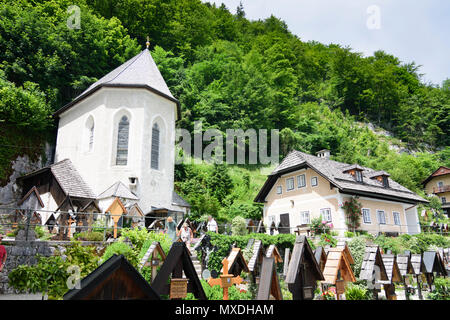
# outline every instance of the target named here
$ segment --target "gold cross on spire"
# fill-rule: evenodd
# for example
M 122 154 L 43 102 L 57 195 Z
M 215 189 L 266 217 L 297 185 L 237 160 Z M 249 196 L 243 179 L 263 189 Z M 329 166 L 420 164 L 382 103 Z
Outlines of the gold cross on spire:
M 147 36 L 147 40 L 146 45 L 147 49 L 148 49 L 150 45 L 149 36 Z

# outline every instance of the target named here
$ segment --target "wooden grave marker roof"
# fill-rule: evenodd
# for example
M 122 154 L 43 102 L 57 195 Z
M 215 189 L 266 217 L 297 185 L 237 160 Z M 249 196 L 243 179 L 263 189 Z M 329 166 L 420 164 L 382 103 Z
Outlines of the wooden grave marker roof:
M 355 263 L 350 250 L 348 246 L 346 241 L 341 241 L 343 240 L 337 242 L 336 248 L 342 248 L 344 252 L 345 256 L 346 254 L 347 259 L 350 264 L 354 264 Z
M 164 261 L 166 257 L 166 255 L 159 242 L 158 241 L 154 241 L 150 246 L 149 248 L 142 258 L 139 264 L 139 270 L 141 270 L 151 257 L 155 256 L 153 255 L 155 254 L 159 255 L 160 259 Z
M 408 274 L 414 274 L 414 270 L 411 262 L 411 258 L 409 254 L 398 254 L 397 257 L 397 262 L 400 272 L 403 277 L 407 275 Z
M 296 239 L 293 249 L 285 281 L 288 285 L 289 290 L 293 293 L 293 299 L 295 300 L 312 299 L 314 295 L 314 290 L 316 285 L 316 281 L 325 279 L 320 268 L 314 256 L 314 254 L 305 236 L 300 234 Z M 310 293 L 306 293 L 307 289 Z
M 272 295 L 275 300 L 282 300 L 282 294 L 278 275 L 276 269 L 276 263 L 274 255 L 269 257 L 265 256 L 262 263 L 260 280 L 259 280 L 257 296 L 256 300 L 269 300 L 271 295 Z
M 322 272 L 324 271 L 325 266 L 327 258 L 327 254 L 322 246 L 318 246 L 314 251 L 315 258 L 317 262 L 318 262 Z
M 248 263 L 248 267 L 250 272 L 255 272 L 257 268 L 256 267 L 257 265 L 262 263 L 262 259 L 264 255 L 262 241 L 260 240 L 255 240 L 254 244 L 253 245 L 253 253 L 251 258 Z
M 182 278 L 183 271 L 188 280 L 187 292 L 193 293 L 196 298 L 202 300 L 207 300 L 206 295 L 201 284 L 190 256 L 191 255 L 189 250 L 183 242 L 174 242 L 164 262 L 152 283 L 152 288 L 161 295 L 164 294 L 166 295 L 170 293 L 170 288 L 169 279 L 174 278 Z
M 365 249 L 364 259 L 362 263 L 360 274 L 360 279 L 365 280 L 372 280 L 373 273 L 375 269 L 375 264 L 380 270 L 380 279 L 376 279 L 378 280 L 385 281 L 389 281 L 387 274 L 386 269 L 384 265 L 380 249 L 378 246 L 372 245 L 367 245 Z
M 126 259 L 123 255 L 114 255 L 80 281 L 80 289 L 70 289 L 63 297 L 64 300 L 145 300 L 160 300 L 160 296 L 141 275 Z
M 447 274 L 445 266 L 438 252 L 432 251 L 425 251 L 423 254 L 423 262 L 425 266 L 426 273 L 431 273 L 436 272 L 437 274 L 447 276 Z
M 283 260 L 275 244 L 271 244 L 266 251 L 266 255 L 264 255 L 268 258 L 272 257 L 275 259 L 275 263 L 282 263 L 283 261 Z
M 411 263 L 413 267 L 414 275 L 422 275 L 420 274 L 426 273 L 426 269 L 421 254 L 411 254 Z
M 283 269 L 283 275 L 285 278 L 288 272 L 288 270 L 290 259 L 290 248 L 285 248 L 285 253 Z
M 232 248 L 227 258 L 228 262 L 228 274 L 232 274 L 236 276 L 240 275 L 242 271 L 249 273 L 249 269 L 244 257 L 240 248 Z M 220 273 L 224 273 L 223 266 L 220 272 Z
M 351 267 L 348 254 L 345 253 L 345 248 L 341 247 L 341 248 L 334 247 L 336 248 L 329 248 L 326 261 L 323 272 L 324 279 L 324 283 L 335 285 L 337 280 L 343 280 L 351 282 L 355 282 L 356 280 L 355 276 Z
M 387 280 L 386 283 L 397 283 L 402 282 L 402 276 L 398 265 L 396 256 L 393 254 L 382 254 L 383 263 L 385 267 L 388 278 L 388 282 Z

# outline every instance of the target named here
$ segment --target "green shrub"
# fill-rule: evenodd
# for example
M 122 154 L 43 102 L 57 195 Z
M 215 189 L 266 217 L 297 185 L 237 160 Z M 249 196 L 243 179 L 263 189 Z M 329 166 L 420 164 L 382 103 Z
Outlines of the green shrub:
M 349 231 L 345 231 L 344 234 L 345 237 L 349 238 L 353 238 L 355 235 L 355 233 Z
M 81 246 L 79 242 L 74 242 L 65 248 L 66 259 L 64 260 L 58 255 L 47 257 L 38 256 L 38 260 L 37 264 L 32 266 L 26 265 L 21 265 L 11 271 L 8 275 L 9 281 L 9 285 L 20 292 L 29 292 L 34 293 L 38 292 L 47 293 L 50 299 L 61 299 L 64 294 L 68 291 L 67 284 L 69 267 L 76 264 L 80 269 L 81 279 L 94 270 L 98 265 L 98 258 L 95 253 L 95 248 L 86 246 Z
M 429 300 L 450 300 L 450 278 L 436 278 L 434 284 L 436 288 L 425 297 Z
M 330 234 L 321 234 L 320 239 L 319 243 L 318 241 L 318 246 L 320 246 L 324 247 L 328 245 L 332 247 L 335 247 L 337 244 L 337 239 L 335 238 Z
M 130 247 L 127 243 L 121 242 L 115 242 L 113 243 L 107 247 L 101 259 L 101 263 L 103 263 L 113 256 L 115 254 L 120 255 L 124 255 L 127 260 L 136 267 L 138 264 L 138 256 L 137 252 Z
M 74 238 L 78 240 L 91 241 L 103 241 L 103 232 L 91 231 L 93 232 L 83 231 L 85 232 L 76 233 L 74 236 Z
M 200 280 L 205 293 L 208 300 L 223 300 L 223 289 L 216 285 L 212 287 L 204 280 Z M 229 300 L 251 300 L 252 298 L 250 291 L 242 291 L 235 286 L 231 286 L 228 290 Z M 195 296 L 189 292 L 185 300 L 195 300 Z
M 364 257 L 365 250 L 366 244 L 366 239 L 362 236 L 361 236 L 353 238 L 348 242 L 348 246 L 355 262 L 355 263 L 351 266 L 356 277 L 359 277 L 361 267 Z
M 356 284 L 350 283 L 346 288 L 345 292 L 345 296 L 346 300 L 370 300 L 371 296 L 370 291 L 364 285 L 360 284 Z
M 272 236 L 267 234 L 257 233 L 252 233 L 242 236 L 231 236 L 209 232 L 208 233 L 211 237 L 211 243 L 218 248 L 217 250 L 211 253 L 208 265 L 208 269 L 218 271 L 223 267 L 221 262 L 225 256 L 226 257 L 229 252 L 231 246 L 234 242 L 238 248 L 245 248 L 249 239 L 253 238 L 262 241 L 262 245 L 266 248 L 271 244 L 275 244 L 283 257 L 285 248 L 292 248 L 296 238 L 295 234 L 280 234 Z M 313 243 L 309 242 L 313 249 L 314 249 Z M 246 254 L 251 256 L 251 252 Z
M 240 216 L 236 216 L 232 221 L 232 227 L 231 225 L 232 235 L 235 236 L 242 236 L 247 234 L 248 232 L 247 228 L 246 227 L 246 222 L 244 218 Z

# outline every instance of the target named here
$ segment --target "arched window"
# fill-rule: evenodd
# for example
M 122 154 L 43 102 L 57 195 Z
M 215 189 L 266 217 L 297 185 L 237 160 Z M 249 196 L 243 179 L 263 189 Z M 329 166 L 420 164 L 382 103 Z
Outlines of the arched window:
M 118 125 L 117 147 L 116 156 L 116 165 L 127 165 L 128 150 L 129 130 L 129 121 L 127 116 L 123 116 L 120 121 Z
M 159 164 L 160 144 L 160 131 L 159 127 L 157 123 L 155 123 L 152 128 L 152 135 L 151 156 L 151 168 L 154 169 L 158 170 L 159 168 Z
M 94 123 L 92 123 L 91 127 L 89 129 L 89 144 L 88 149 L 90 153 L 93 149 L 94 139 Z
M 85 134 L 86 140 L 85 149 L 87 152 L 91 152 L 93 151 L 94 141 L 94 121 L 91 115 L 89 117 L 87 120 L 85 128 L 86 128 L 86 136 Z

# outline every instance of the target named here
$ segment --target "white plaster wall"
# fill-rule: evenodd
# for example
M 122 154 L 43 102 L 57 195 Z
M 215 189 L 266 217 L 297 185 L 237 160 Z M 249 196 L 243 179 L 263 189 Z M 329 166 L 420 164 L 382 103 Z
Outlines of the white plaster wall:
M 417 206 L 413 206 L 405 210 L 406 222 L 407 222 L 408 230 L 408 234 L 416 234 L 421 232 L 418 215 Z
M 82 176 L 97 195 L 117 181 L 121 181 L 129 187 L 129 177 L 135 176 L 139 179 L 136 189 L 132 190 L 140 197 L 139 205 L 146 214 L 150 210 L 151 206 L 171 208 L 171 204 L 174 179 L 174 153 L 176 104 L 145 89 L 121 88 L 102 88 L 64 113 L 60 115 L 57 140 L 55 162 L 69 158 Z M 126 166 L 115 166 L 115 153 L 118 121 L 124 113 L 128 116 L 130 124 L 128 150 L 128 162 Z M 151 143 L 151 131 L 154 120 L 158 122 L 161 128 L 160 170 L 154 170 L 150 169 Z M 86 122 L 90 115 L 94 120 L 94 143 L 93 150 L 89 153 L 87 146 Z

